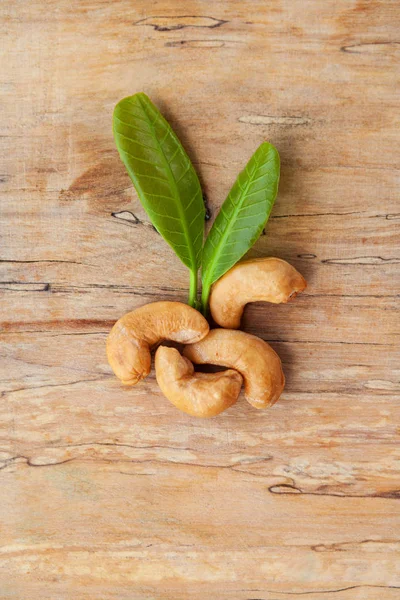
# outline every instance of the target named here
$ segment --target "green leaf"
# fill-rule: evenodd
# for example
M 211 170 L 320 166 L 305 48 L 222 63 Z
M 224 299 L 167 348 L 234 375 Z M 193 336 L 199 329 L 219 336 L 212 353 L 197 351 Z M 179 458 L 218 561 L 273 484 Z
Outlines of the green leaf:
M 205 210 L 199 181 L 191 161 L 168 123 L 144 93 L 139 93 L 122 100 L 116 105 L 113 116 L 113 132 L 119 154 L 126 167 L 142 203 L 152 223 L 182 261 L 191 270 L 191 285 L 190 304 L 194 304 L 197 291 L 197 271 L 200 266 L 204 231 Z
M 280 165 L 279 153 L 273 145 L 263 142 L 253 155 L 243 171 L 238 176 L 227 198 L 223 204 L 207 237 L 203 251 L 202 266 L 202 276 L 203 286 L 202 299 L 203 311 L 206 311 L 211 285 L 235 264 L 253 245 L 261 233 L 268 219 L 276 197 L 279 183 Z

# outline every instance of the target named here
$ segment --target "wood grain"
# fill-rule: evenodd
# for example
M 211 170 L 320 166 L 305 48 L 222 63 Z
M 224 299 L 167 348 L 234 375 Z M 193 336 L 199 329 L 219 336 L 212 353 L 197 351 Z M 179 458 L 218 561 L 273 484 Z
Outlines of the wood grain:
M 87 0 L 11 0 L 0 7 L 3 41 L 0 195 L 0 358 L 0 600 L 150 600 L 292 600 L 400 600 L 399 299 L 400 285 L 398 88 L 400 8 L 396 0 L 342 0 L 307 3 L 297 0 L 172 1 Z M 310 282 L 306 292 L 288 306 L 249 305 L 243 328 L 268 340 L 282 358 L 288 384 L 281 401 L 269 412 L 256 412 L 241 397 L 238 404 L 216 419 L 202 422 L 177 411 L 161 396 L 153 375 L 133 389 L 123 389 L 112 375 L 105 358 L 105 338 L 114 321 L 126 311 L 158 299 L 186 300 L 188 274 L 149 223 L 114 147 L 110 116 L 118 99 L 138 91 L 146 91 L 173 124 L 199 172 L 212 222 L 237 173 L 264 138 L 277 145 L 283 160 L 280 193 L 267 228 L 250 255 L 276 255 L 292 262 Z

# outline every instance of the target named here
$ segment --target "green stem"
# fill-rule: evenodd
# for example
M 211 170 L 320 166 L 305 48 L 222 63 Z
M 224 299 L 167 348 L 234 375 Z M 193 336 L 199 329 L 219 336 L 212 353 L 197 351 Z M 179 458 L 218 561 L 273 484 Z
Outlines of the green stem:
M 210 283 L 204 282 L 203 282 L 201 298 L 201 302 L 202 314 L 207 317 L 208 311 L 208 303 L 211 287 Z
M 190 270 L 190 283 L 189 296 L 189 300 L 188 302 L 190 306 L 195 307 L 196 307 L 197 303 L 197 287 L 198 283 L 197 272 L 196 270 Z

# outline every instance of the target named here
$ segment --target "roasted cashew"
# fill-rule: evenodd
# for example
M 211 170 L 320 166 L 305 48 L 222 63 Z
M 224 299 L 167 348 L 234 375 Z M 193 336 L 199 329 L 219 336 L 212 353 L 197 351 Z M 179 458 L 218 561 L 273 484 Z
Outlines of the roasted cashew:
M 267 301 L 273 303 L 286 303 L 306 288 L 306 281 L 298 271 L 286 261 L 276 258 L 258 258 L 240 262 L 232 268 L 213 285 L 210 297 L 210 308 L 212 316 L 216 323 L 222 327 L 233 329 L 239 328 L 241 319 L 245 305 L 250 302 L 261 301 Z
M 196 364 L 212 364 L 225 366 L 235 369 L 243 376 L 245 384 L 245 397 L 250 404 L 259 409 L 271 406 L 278 400 L 284 388 L 285 380 L 282 370 L 280 359 L 273 349 L 264 341 L 257 337 L 241 331 L 224 329 L 214 329 L 202 340 L 184 348 L 184 356 Z
M 165 339 L 187 344 L 201 340 L 209 332 L 209 326 L 205 318 L 193 308 L 180 302 L 154 302 L 141 307 L 125 315 L 116 322 L 107 338 L 107 355 L 109 363 L 117 377 L 125 384 L 134 385 L 149 374 L 151 367 L 151 347 Z
M 212 417 L 222 412 L 234 404 L 239 396 L 243 378 L 237 371 L 231 370 L 215 373 L 195 373 L 193 365 L 188 359 L 184 357 L 174 348 L 160 346 L 157 350 L 155 356 L 155 365 L 157 381 L 161 390 L 168 400 L 177 408 L 190 415 L 198 417 Z

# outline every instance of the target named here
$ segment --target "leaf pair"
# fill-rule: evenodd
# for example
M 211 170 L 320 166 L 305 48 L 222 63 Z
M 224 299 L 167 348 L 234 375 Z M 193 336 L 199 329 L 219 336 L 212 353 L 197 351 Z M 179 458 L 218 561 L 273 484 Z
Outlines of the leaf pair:
M 197 306 L 197 271 L 202 266 L 202 309 L 206 312 L 211 285 L 236 263 L 251 247 L 259 236 L 269 216 L 277 193 L 279 178 L 279 155 L 274 146 L 265 142 L 259 147 L 238 177 L 213 224 L 203 248 L 205 210 L 199 180 L 190 160 L 175 134 L 167 122 L 145 94 L 139 93 L 119 101 L 114 111 L 113 120 L 114 137 L 120 156 L 126 167 L 141 201 L 153 224 L 190 271 L 190 285 L 189 304 Z

